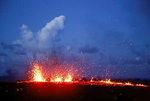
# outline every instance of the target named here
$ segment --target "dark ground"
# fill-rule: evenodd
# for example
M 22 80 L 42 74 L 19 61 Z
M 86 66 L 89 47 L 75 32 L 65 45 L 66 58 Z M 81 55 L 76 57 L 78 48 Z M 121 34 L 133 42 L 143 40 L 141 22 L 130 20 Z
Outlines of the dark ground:
M 39 82 L 37 83 L 33 82 L 31 83 L 15 83 L 1 82 L 0 85 L 0 101 L 24 101 L 67 101 L 150 101 L 150 87 L 132 87 L 128 86 L 122 87 L 105 86 L 87 85 L 71 84 L 61 83 L 58 84 L 54 83 L 44 83 Z

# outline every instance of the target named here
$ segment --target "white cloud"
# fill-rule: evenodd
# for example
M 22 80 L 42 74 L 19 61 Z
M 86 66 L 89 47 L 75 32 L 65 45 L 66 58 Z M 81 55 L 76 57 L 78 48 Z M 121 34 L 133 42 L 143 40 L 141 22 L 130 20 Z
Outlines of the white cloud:
M 31 40 L 33 38 L 33 34 L 28 28 L 28 26 L 23 24 L 21 28 L 20 27 L 21 33 L 21 35 L 24 40 Z
M 33 32 L 32 31 L 28 29 L 28 26 L 23 24 L 21 28 L 20 27 L 21 33 L 20 32 L 21 36 L 21 39 L 13 41 L 13 44 L 20 44 L 26 49 L 31 52 L 35 53 L 35 52 L 43 50 L 50 47 L 51 46 L 53 41 L 57 39 L 58 39 L 60 33 L 58 32 L 61 30 L 63 30 L 64 26 L 64 24 L 65 16 L 61 15 L 62 16 L 56 17 L 51 21 L 46 24 L 45 27 L 44 27 L 38 32 L 33 34 Z
M 59 39 L 60 31 L 64 29 L 64 24 L 65 16 L 61 15 L 62 16 L 56 17 L 45 25 L 39 32 L 35 33 L 34 33 L 29 29 L 27 25 L 23 24 L 20 29 L 21 31 L 20 35 L 21 35 L 20 39 L 16 40 L 14 40 L 10 45 L 6 45 L 9 46 L 9 47 L 14 45 L 13 50 L 3 49 L 1 46 L 0 49 L 2 51 L 8 51 L 9 58 L 7 57 L 0 57 L 0 66 L 3 67 L 4 67 L 3 63 L 4 64 L 6 65 L 4 66 L 6 67 L 1 70 L 0 74 L 4 74 L 6 70 L 11 69 L 9 68 L 14 68 L 20 72 L 18 73 L 23 73 L 21 72 L 25 71 L 24 65 L 25 62 L 28 63 L 32 61 L 32 58 L 39 58 L 43 56 L 43 54 L 48 52 L 48 49 L 52 47 L 53 46 L 53 42 L 57 39 Z M 19 43 L 19 46 L 15 46 L 14 44 L 18 45 Z M 21 55 L 22 53 L 26 55 Z M 14 54 L 17 53 L 19 54 Z M 24 67 L 22 67 L 23 65 Z
M 44 47 L 45 46 L 49 45 L 51 41 L 55 40 L 55 38 L 57 38 L 59 34 L 59 31 L 63 29 L 64 27 L 64 22 L 65 16 L 62 15 L 58 17 L 54 17 L 56 18 L 54 19 L 50 22 L 46 24 L 44 28 L 42 28 L 40 32 L 38 34 L 38 40 L 41 47 L 42 44 L 42 47 L 44 43 Z

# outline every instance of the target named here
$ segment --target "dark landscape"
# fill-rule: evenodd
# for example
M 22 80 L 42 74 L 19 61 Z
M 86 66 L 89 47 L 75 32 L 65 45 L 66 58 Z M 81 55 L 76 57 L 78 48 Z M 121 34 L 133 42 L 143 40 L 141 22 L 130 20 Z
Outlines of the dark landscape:
M 61 83 L 41 82 L 34 82 L 24 83 L 6 82 L 1 82 L 0 85 L 0 93 L 1 101 L 45 101 L 134 101 L 149 101 L 150 99 L 150 87 L 138 87 L 126 86 L 122 87 L 118 86 L 94 85 L 83 85 L 76 83 Z

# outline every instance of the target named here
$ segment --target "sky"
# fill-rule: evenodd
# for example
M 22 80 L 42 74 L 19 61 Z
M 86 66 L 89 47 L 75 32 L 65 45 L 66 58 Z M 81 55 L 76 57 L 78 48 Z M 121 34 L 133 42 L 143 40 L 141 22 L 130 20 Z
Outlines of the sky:
M 49 60 L 41 63 L 44 64 L 51 64 L 53 65 L 45 67 L 48 74 L 52 73 L 52 68 L 60 68 L 60 64 L 61 66 L 68 70 L 70 68 L 64 65 L 68 64 L 71 65 L 73 69 L 71 73 L 75 76 L 88 77 L 121 78 L 142 78 L 150 79 L 150 10 L 150 0 L 35 0 L 1 0 L 0 3 L 0 81 L 8 80 L 27 79 L 27 72 L 31 62 L 32 61 L 48 59 Z M 52 64 L 53 60 L 56 64 Z

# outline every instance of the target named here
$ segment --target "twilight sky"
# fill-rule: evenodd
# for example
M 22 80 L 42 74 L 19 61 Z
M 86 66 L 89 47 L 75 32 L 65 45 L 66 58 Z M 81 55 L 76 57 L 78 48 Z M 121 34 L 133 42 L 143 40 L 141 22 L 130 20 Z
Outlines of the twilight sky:
M 35 0 L 1 0 L 0 3 L 0 79 L 4 80 L 4 78 L 9 80 L 12 79 L 21 79 L 26 77 L 26 71 L 29 66 L 31 61 L 43 58 L 47 58 L 51 61 L 55 60 L 60 64 L 73 64 L 73 68 L 79 71 L 80 70 L 85 72 L 79 72 L 73 74 L 75 75 L 80 74 L 80 76 L 89 77 L 98 77 L 96 76 L 111 78 L 145 78 L 150 79 L 150 0 Z M 51 68 L 50 66 L 45 68 Z

